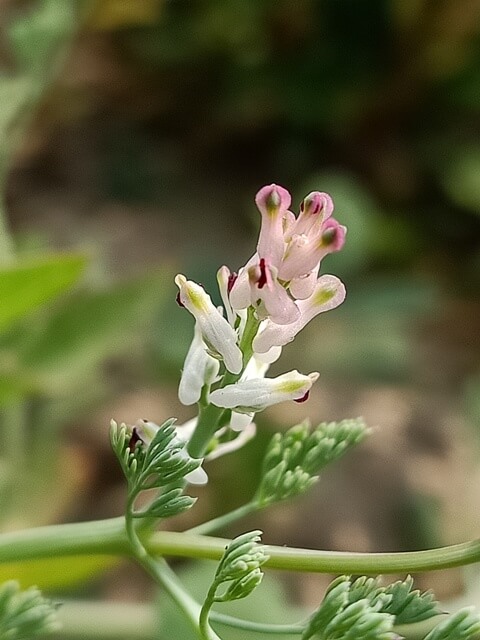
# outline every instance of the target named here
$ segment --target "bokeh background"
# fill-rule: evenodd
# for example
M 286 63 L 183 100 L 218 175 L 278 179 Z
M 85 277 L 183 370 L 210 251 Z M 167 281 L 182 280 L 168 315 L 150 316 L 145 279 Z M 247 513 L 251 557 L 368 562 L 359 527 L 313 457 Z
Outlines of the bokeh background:
M 122 512 L 123 484 L 107 443 L 109 418 L 132 422 L 142 416 L 159 422 L 175 414 L 181 422 L 192 415 L 176 398 L 176 385 L 192 331 L 192 319 L 174 303 L 173 275 L 180 270 L 215 292 L 215 271 L 222 263 L 237 269 L 252 254 L 260 221 L 252 200 L 261 185 L 275 181 L 291 190 L 296 207 L 312 188 L 333 194 L 337 218 L 349 228 L 345 250 L 324 260 L 324 270 L 341 276 L 349 294 L 343 308 L 319 318 L 287 349 L 273 372 L 295 368 L 322 372 L 309 404 L 271 410 L 258 418 L 259 438 L 233 457 L 210 464 L 211 482 L 195 509 L 173 525 L 180 528 L 244 503 L 254 490 L 262 452 L 272 433 L 309 415 L 314 423 L 362 415 L 376 431 L 369 441 L 327 473 L 307 499 L 273 509 L 224 533 L 262 526 L 267 542 L 329 549 L 404 550 L 462 541 L 479 534 L 480 424 L 480 4 L 479 0 L 102 0 L 88 2 L 1 0 L 0 77 L 0 182 L 7 235 L 2 236 L 2 263 L 13 262 L 37 283 L 31 303 L 0 323 L 0 407 L 4 455 L 0 470 L 4 529 L 117 515 Z M 146 603 L 152 590 L 145 578 L 120 564 L 78 586 L 59 568 L 50 588 L 66 586 L 72 594 Z M 327 582 L 321 577 L 275 577 L 269 597 L 303 606 L 317 603 Z M 475 580 L 458 570 L 417 579 L 447 600 L 472 589 Z M 97 569 L 82 564 L 77 575 Z

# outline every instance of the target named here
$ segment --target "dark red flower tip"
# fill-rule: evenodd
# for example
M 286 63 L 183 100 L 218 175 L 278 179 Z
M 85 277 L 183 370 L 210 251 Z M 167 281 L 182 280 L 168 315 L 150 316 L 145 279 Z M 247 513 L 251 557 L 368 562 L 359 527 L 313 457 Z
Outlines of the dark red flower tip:
M 310 394 L 310 390 L 308 390 L 302 397 L 298 399 L 294 399 L 295 402 L 298 403 L 302 403 L 308 400 Z
M 180 291 L 179 291 L 176 296 L 176 301 L 179 306 L 185 308 L 185 305 L 182 303 L 180 295 Z
M 229 276 L 228 278 L 227 287 L 227 293 L 230 293 L 238 277 L 238 275 L 236 272 L 232 272 Z
M 139 442 L 143 444 L 143 440 L 142 439 L 139 435 L 137 429 L 134 427 L 132 431 L 132 434 L 129 441 L 128 448 L 133 452 L 136 446 Z
M 261 257 L 259 265 L 260 269 L 260 276 L 257 281 L 257 285 L 259 289 L 263 288 L 263 286 L 265 286 L 267 282 L 267 277 L 265 259 Z

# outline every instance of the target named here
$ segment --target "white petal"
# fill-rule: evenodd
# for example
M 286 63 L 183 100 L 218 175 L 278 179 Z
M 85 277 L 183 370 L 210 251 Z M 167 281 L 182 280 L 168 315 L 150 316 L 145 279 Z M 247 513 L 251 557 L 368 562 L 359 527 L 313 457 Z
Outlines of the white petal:
M 195 485 L 202 486 L 208 483 L 208 476 L 204 469 L 200 466 L 189 473 L 185 475 L 185 480 L 190 484 Z
M 280 358 L 282 351 L 282 346 L 274 346 L 265 353 L 254 353 L 255 359 L 259 361 L 264 363 L 271 364 L 275 362 Z
M 188 442 L 191 438 L 195 430 L 198 420 L 197 416 L 180 425 L 175 425 L 176 432 L 177 438 L 183 442 Z
M 254 412 L 262 410 L 269 406 L 288 400 L 300 400 L 306 395 L 315 381 L 318 377 L 318 373 L 313 373 L 307 376 L 296 371 L 292 371 L 272 379 L 268 378 L 252 379 L 236 383 L 214 391 L 210 395 L 210 402 L 217 406 L 236 410 L 242 412 Z
M 147 447 L 151 443 L 156 434 L 160 428 L 159 425 L 151 421 L 143 419 L 138 419 L 135 425 L 135 428 L 138 435 Z
M 264 377 L 267 370 L 268 371 L 269 363 L 265 361 L 262 361 L 254 356 L 250 360 L 244 370 L 241 377 L 241 381 L 247 380 L 253 378 L 260 378 Z
M 264 325 L 253 341 L 253 348 L 255 352 L 262 353 L 268 352 L 274 346 L 282 346 L 287 344 L 292 341 L 299 331 L 314 317 L 320 313 L 333 309 L 340 305 L 345 298 L 346 293 L 344 285 L 336 276 L 328 275 L 323 275 L 318 280 L 313 294 L 307 300 L 303 300 L 296 302 L 300 311 L 300 316 L 297 321 L 289 325 L 281 325 L 268 321 Z
M 251 290 L 249 280 L 248 271 L 250 267 L 258 263 L 258 254 L 254 254 L 247 262 L 244 267 L 239 270 L 237 278 L 233 285 L 229 295 L 230 304 L 234 310 L 240 310 L 248 308 L 252 304 L 251 297 Z
M 207 457 L 206 459 L 210 460 L 215 459 L 229 453 L 236 451 L 242 447 L 256 435 L 256 423 L 250 422 L 239 434 L 235 439 L 218 445 Z
M 240 432 L 244 431 L 252 422 L 254 417 L 254 412 L 247 413 L 243 413 L 232 411 L 230 422 L 230 427 L 233 431 Z
M 313 294 L 317 280 L 317 277 L 319 264 L 306 275 L 292 279 L 289 285 L 289 290 L 292 296 L 297 300 L 303 300 L 309 298 Z
M 195 328 L 194 337 L 188 352 L 186 356 L 179 386 L 178 394 L 180 402 L 187 406 L 197 403 L 200 399 L 202 387 L 206 384 L 211 383 L 218 373 L 219 367 L 219 362 L 207 353 L 206 349 L 198 323 L 196 323 Z
M 222 266 L 217 273 L 217 280 L 219 288 L 220 293 L 227 317 L 229 323 L 233 328 L 235 321 L 235 314 L 233 311 L 229 298 L 228 285 L 229 287 L 229 280 L 231 276 L 231 273 L 227 266 Z
M 237 344 L 237 334 L 233 328 L 213 304 L 210 297 L 201 286 L 192 281 L 188 281 L 183 275 L 177 275 L 175 281 L 180 291 L 180 301 L 195 317 L 199 326 L 203 339 L 212 352 L 217 353 L 223 358 L 227 370 L 235 374 L 239 373 L 242 369 L 243 359 L 242 353 Z

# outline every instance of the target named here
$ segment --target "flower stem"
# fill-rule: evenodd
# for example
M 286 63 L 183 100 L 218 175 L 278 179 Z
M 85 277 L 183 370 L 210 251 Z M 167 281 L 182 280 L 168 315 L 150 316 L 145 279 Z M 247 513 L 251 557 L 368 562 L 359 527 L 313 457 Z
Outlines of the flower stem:
M 302 634 L 305 628 L 305 624 L 298 623 L 296 624 L 284 624 L 262 623 L 242 619 L 223 614 L 216 611 L 210 611 L 210 618 L 211 620 L 230 627 L 266 634 Z
M 125 529 L 132 552 L 139 565 L 154 579 L 156 583 L 163 587 L 178 606 L 192 625 L 197 634 L 201 635 L 207 640 L 221 640 L 209 627 L 207 633 L 205 633 L 200 620 L 201 616 L 201 609 L 199 605 L 186 591 L 176 575 L 170 568 L 163 558 L 155 558 L 151 556 L 140 539 L 135 526 L 135 521 L 132 514 L 133 503 L 135 498 L 135 494 L 128 499 L 125 522 Z
M 429 571 L 476 563 L 480 561 L 480 539 L 469 542 L 423 551 L 392 553 L 357 553 L 313 550 L 266 545 L 266 553 L 270 556 L 264 567 L 300 572 L 377 574 L 408 573 L 420 571 Z M 43 527 L 0 535 L 0 563 L 18 562 L 31 559 L 61 557 L 79 555 L 132 555 L 125 531 L 125 521 L 122 517 L 105 520 Z M 229 539 L 174 532 L 159 531 L 146 538 L 143 543 L 149 554 L 219 560 L 222 556 Z

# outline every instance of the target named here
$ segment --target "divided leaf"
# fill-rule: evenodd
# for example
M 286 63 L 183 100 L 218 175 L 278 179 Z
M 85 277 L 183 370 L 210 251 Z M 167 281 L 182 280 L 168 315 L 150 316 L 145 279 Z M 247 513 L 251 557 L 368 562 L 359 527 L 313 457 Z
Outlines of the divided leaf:
M 36 587 L 32 587 L 24 591 L 20 590 L 19 584 L 15 581 L 9 581 L 0 586 L 0 637 L 4 640 L 28 640 L 34 636 L 47 634 L 59 628 L 55 607 L 52 603 L 43 597 Z
M 473 612 L 473 608 L 468 607 L 458 611 L 450 617 L 440 623 L 426 636 L 424 640 L 478 640 L 480 637 L 480 616 Z
M 396 582 L 385 587 L 381 586 L 379 579 L 362 576 L 353 581 L 347 576 L 340 576 L 331 583 L 319 608 L 311 617 L 301 640 L 307 640 L 314 636 L 324 640 L 392 640 L 398 637 L 394 632 L 394 626 L 418 622 L 436 616 L 440 613 L 438 605 L 430 591 L 422 593 L 418 590 L 412 590 L 414 580 L 409 576 L 403 581 Z M 444 640 L 444 636 L 434 637 L 428 640 Z
M 409 576 L 403 581 L 398 581 L 389 585 L 385 589 L 385 593 L 392 596 L 390 603 L 384 610 L 395 615 L 395 625 L 409 624 L 425 620 L 440 614 L 441 612 L 438 607 L 438 603 L 435 598 L 434 594 L 430 591 L 422 593 L 418 590 L 412 590 L 413 584 L 413 578 Z
M 202 460 L 191 458 L 184 447 L 186 443 L 177 438 L 173 418 L 161 425 L 150 443 L 146 444 L 138 436 L 135 429 L 124 424 L 118 425 L 112 419 L 110 433 L 111 445 L 118 459 L 128 483 L 129 502 L 132 506 L 136 498 L 141 492 L 153 489 L 166 489 L 155 496 L 143 510 L 137 510 L 132 507 L 131 516 L 136 518 L 145 517 L 164 518 L 171 517 L 189 509 L 197 499 L 183 495 L 183 487 L 174 485 L 181 485 L 187 476 L 201 465 Z
M 344 420 L 338 423 L 322 423 L 312 430 L 308 422 L 304 422 L 291 428 L 285 433 L 276 433 L 271 441 L 264 458 L 262 478 L 254 500 L 261 507 L 305 493 L 318 479 L 318 473 L 328 464 L 338 459 L 351 448 L 362 441 L 368 435 L 369 431 L 362 418 L 351 420 Z

